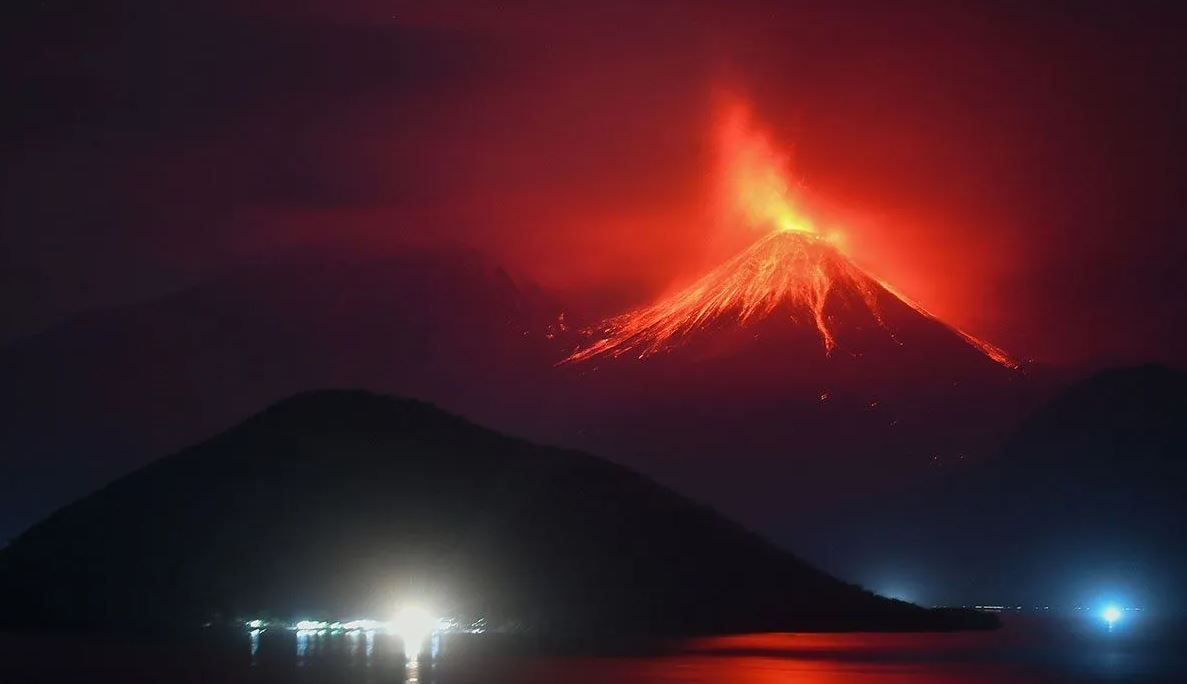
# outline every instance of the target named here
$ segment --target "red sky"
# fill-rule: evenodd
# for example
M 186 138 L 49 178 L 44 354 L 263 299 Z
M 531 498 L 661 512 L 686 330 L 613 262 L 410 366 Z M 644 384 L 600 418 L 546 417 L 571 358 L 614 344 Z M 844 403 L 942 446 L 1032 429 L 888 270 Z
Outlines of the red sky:
M 3 193 L 1 339 L 29 333 L 72 311 L 142 299 L 203 278 L 256 253 L 281 255 L 301 246 L 389 247 L 415 241 L 474 243 L 528 276 L 585 300 L 640 303 L 712 266 L 753 236 L 723 230 L 713 210 L 714 122 L 726 93 L 745 99 L 773 140 L 791 156 L 796 181 L 824 222 L 846 234 L 848 250 L 865 266 L 943 317 L 1022 356 L 1063 363 L 1157 358 L 1183 363 L 1187 240 L 1183 234 L 1187 135 L 1181 130 L 1187 70 L 1173 8 L 1070 3 L 1054 8 L 1021 3 L 654 3 L 444 3 L 444 9 L 389 2 L 312 3 L 294 13 L 285 2 L 170 10 L 139 2 L 67 14 L 36 8 L 15 24 L 5 67 L 29 95 L 6 116 L 12 182 Z

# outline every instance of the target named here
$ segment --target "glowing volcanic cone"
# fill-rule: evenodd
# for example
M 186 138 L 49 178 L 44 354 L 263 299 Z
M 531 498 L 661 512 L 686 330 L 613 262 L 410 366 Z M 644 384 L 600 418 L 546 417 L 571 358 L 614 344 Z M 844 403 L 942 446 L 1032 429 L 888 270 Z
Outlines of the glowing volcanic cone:
M 725 220 L 767 232 L 766 236 L 677 294 L 650 306 L 609 320 L 591 332 L 596 340 L 572 353 L 564 362 L 582 361 L 602 356 L 615 358 L 630 354 L 642 358 L 675 348 L 702 331 L 718 330 L 731 326 L 746 326 L 778 316 L 813 327 L 828 355 L 838 347 L 842 329 L 882 329 L 897 345 L 899 341 L 884 315 L 885 307 L 900 305 L 937 324 L 994 361 L 1011 369 L 1019 366 L 1004 351 L 943 322 L 856 265 L 819 232 L 797 202 L 796 189 L 789 181 L 788 159 L 779 153 L 768 137 L 752 124 L 748 110 L 739 104 L 725 114 L 719 132 L 719 194 Z
M 565 362 L 583 361 L 601 356 L 613 358 L 631 354 L 641 359 L 679 346 L 697 333 L 730 325 L 743 326 L 783 315 L 793 324 L 809 324 L 815 329 L 826 354 L 837 348 L 840 333 L 830 312 L 839 307 L 862 314 L 893 338 L 894 333 L 884 320 L 882 303 L 891 297 L 924 317 L 940 324 L 992 360 L 1011 369 L 1019 365 L 1002 350 L 946 324 L 859 268 L 826 240 L 802 231 L 785 230 L 770 233 L 684 290 L 653 305 L 607 320 L 592 333 L 598 339 L 570 355 Z

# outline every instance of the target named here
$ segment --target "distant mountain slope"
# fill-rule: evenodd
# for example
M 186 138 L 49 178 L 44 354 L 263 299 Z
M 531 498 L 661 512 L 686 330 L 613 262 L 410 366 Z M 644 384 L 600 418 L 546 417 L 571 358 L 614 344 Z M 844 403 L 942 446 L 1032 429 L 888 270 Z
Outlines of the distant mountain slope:
M 1187 606 L 1181 579 L 1187 572 L 1187 379 L 1187 373 L 1157 365 L 1102 371 L 1067 388 L 1023 422 L 995 457 L 961 470 L 935 484 L 899 498 L 899 510 L 852 521 L 854 546 L 884 547 L 873 554 L 902 554 L 902 548 L 914 548 L 919 566 L 945 569 L 951 577 L 958 577 L 965 596 L 976 595 L 987 601 L 1069 602 L 1093 600 L 1101 595 L 1145 605 L 1150 610 Z
M 1026 421 L 1007 443 L 1001 455 L 989 463 L 970 488 L 995 539 L 1037 554 L 1050 547 L 1074 548 L 1086 558 L 1102 551 L 1119 560 L 1153 560 L 1155 566 L 1187 565 L 1187 421 L 1187 373 L 1157 365 L 1104 371 L 1070 388 Z M 1023 533 L 1009 531 L 1014 522 Z
M 714 513 L 623 468 L 580 453 L 537 446 L 483 429 L 425 404 L 359 392 L 327 391 L 296 396 L 205 442 L 147 466 L 49 517 L 0 553 L 0 620 L 9 624 L 103 628 L 187 627 L 207 620 L 261 612 L 290 616 L 303 613 L 384 614 L 403 590 L 428 591 L 440 606 L 522 628 L 560 634 L 673 633 L 805 628 L 931 628 L 955 625 L 954 618 L 877 597 L 827 576 Z
M 1119 475 L 1149 465 L 1177 468 L 1187 464 L 1187 372 L 1155 364 L 1106 370 L 1068 388 L 1025 422 L 1005 446 L 1005 462 L 1014 467 L 1032 468 L 1039 464 L 1086 467 L 1094 471 L 1104 466 L 1115 484 Z
M 512 278 L 481 253 L 458 248 L 412 249 L 371 258 L 316 255 L 240 269 L 184 291 L 127 307 L 90 312 L 0 351 L 0 545 L 54 508 L 148 461 L 152 456 L 191 443 L 269 403 L 300 391 L 327 386 L 361 387 L 425 399 L 508 428 L 505 417 L 518 402 L 545 401 L 545 394 L 518 390 L 523 384 L 536 383 L 564 353 L 549 331 L 562 310 L 545 292 Z

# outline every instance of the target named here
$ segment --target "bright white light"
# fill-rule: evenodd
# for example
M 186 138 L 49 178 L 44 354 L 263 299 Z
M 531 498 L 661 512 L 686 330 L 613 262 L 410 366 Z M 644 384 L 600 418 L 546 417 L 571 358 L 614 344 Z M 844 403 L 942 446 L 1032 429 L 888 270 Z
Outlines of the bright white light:
M 386 627 L 386 623 L 370 619 L 359 619 L 342 623 L 342 628 L 351 631 L 370 631 Z
M 311 620 L 300 620 L 295 625 L 295 629 L 302 631 L 309 631 L 325 629 L 328 623 Z
M 392 627 L 396 635 L 403 641 L 406 658 L 414 659 L 418 656 L 422 649 L 425 639 L 433 633 L 439 621 L 426 609 L 414 606 L 409 606 L 401 610 L 396 616 L 392 623 Z
M 1101 615 L 1104 620 L 1111 625 L 1120 619 L 1122 615 L 1121 609 L 1114 605 L 1110 605 L 1103 608 Z
M 263 620 L 258 619 L 254 619 L 247 623 L 248 627 L 254 630 L 260 629 L 264 624 Z

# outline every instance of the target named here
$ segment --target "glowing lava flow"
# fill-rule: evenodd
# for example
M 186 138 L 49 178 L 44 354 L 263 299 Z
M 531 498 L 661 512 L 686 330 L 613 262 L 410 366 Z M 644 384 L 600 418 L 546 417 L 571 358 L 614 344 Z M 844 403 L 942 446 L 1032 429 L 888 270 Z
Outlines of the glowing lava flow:
M 603 328 L 605 337 L 573 354 L 565 361 L 578 361 L 605 354 L 614 357 L 635 351 L 642 358 L 664 350 L 686 335 L 717 322 L 732 319 L 739 325 L 769 315 L 782 304 L 790 304 L 793 311 L 803 311 L 813 322 L 828 352 L 836 346 L 836 339 L 824 315 L 824 306 L 831 290 L 840 284 L 859 295 L 867 307 L 880 322 L 877 305 L 878 283 L 853 264 L 822 239 L 797 231 L 778 231 L 770 234 L 671 298 L 608 321 Z
M 693 333 L 723 323 L 744 325 L 782 310 L 794 321 L 803 318 L 811 320 L 828 354 L 837 346 L 837 338 L 824 309 L 832 296 L 860 303 L 874 320 L 893 337 L 882 316 L 879 297 L 894 296 L 920 314 L 943 325 L 993 361 L 1013 369 L 1019 365 L 998 348 L 946 324 L 916 304 L 894 292 L 854 264 L 826 240 L 801 231 L 778 231 L 770 233 L 684 290 L 653 305 L 609 320 L 599 328 L 600 338 L 570 355 L 564 362 L 582 361 L 602 356 L 614 358 L 629 354 L 642 358 L 674 348 Z

